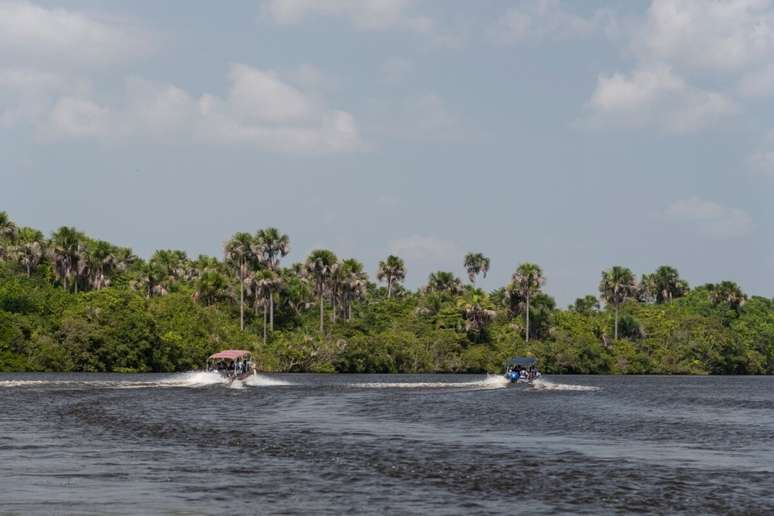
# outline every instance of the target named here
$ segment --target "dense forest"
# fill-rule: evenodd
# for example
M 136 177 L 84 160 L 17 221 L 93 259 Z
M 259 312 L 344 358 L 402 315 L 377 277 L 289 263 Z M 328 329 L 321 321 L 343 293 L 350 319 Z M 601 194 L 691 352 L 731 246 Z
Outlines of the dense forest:
M 538 264 L 526 263 L 516 266 L 509 284 L 487 293 L 475 284 L 489 269 L 491 260 L 479 252 L 460 257 L 460 271 L 465 271 L 465 281 L 450 271 L 431 273 L 424 287 L 412 292 L 402 286 L 407 270 L 401 257 L 389 256 L 379 263 L 376 282 L 371 281 L 358 260 L 340 258 L 328 250 L 314 250 L 303 263 L 282 264 L 289 251 L 290 239 L 275 228 L 233 235 L 224 245 L 222 259 L 206 256 L 192 258 L 178 250 L 158 250 L 146 262 L 129 249 L 91 238 L 71 227 L 61 227 L 47 239 L 40 231 L 17 224 L 0 211 L 0 371 L 108 371 L 121 372 L 182 371 L 200 368 L 211 352 L 232 347 L 252 349 L 263 371 L 366 372 L 498 372 L 509 355 L 534 355 L 547 373 L 694 374 L 774 374 L 774 299 L 746 296 L 736 283 L 725 281 L 691 288 L 672 267 L 664 266 L 639 278 L 627 267 L 615 266 L 601 273 L 598 292 L 578 299 L 564 310 L 543 289 L 546 277 Z

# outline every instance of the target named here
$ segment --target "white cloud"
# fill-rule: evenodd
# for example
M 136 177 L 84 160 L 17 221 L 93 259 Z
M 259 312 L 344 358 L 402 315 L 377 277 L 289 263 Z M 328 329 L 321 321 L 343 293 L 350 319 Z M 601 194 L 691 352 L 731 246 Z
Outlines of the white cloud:
M 652 0 L 646 13 L 633 28 L 625 56 L 635 59 L 630 71 L 600 75 L 589 103 L 588 125 L 599 127 L 657 127 L 670 132 L 689 132 L 715 126 L 729 117 L 742 111 L 742 103 L 752 98 L 770 96 L 774 90 L 774 9 L 771 0 Z
M 638 68 L 629 74 L 600 75 L 588 106 L 590 112 L 587 121 L 591 127 L 613 126 L 618 127 L 641 127 L 654 126 L 670 132 L 686 132 L 701 129 L 715 124 L 727 117 L 736 114 L 739 109 L 736 103 L 730 98 L 722 93 L 702 90 L 689 85 L 666 65 Z
M 335 16 L 346 18 L 359 28 L 364 29 L 382 30 L 403 23 L 405 10 L 409 2 L 405 0 L 328 0 L 324 1 L 314 0 L 269 0 L 263 4 L 263 11 L 275 21 L 282 24 L 298 23 L 308 16 L 319 15 Z
M 527 41 L 554 40 L 564 40 L 587 36 L 595 32 L 612 30 L 616 22 L 615 17 L 607 10 L 597 10 L 591 17 L 585 17 L 575 14 L 564 7 L 560 0 L 537 0 L 531 2 L 523 3 L 518 7 L 513 7 L 505 11 L 499 20 L 492 34 L 495 41 L 502 43 L 515 43 Z
M 145 54 L 151 49 L 151 36 L 126 20 L 104 18 L 67 9 L 43 7 L 23 0 L 0 0 L 0 60 L 22 64 L 29 67 L 31 63 L 42 62 L 49 66 L 72 65 L 103 65 Z
M 234 115 L 245 120 L 253 120 L 264 123 L 280 123 L 302 121 L 313 115 L 315 109 L 309 98 L 300 91 L 280 80 L 274 72 L 258 70 L 245 65 L 237 64 L 231 66 L 229 100 Z
M 4 69 L 0 68 L 0 126 L 11 127 L 17 125 L 26 124 L 45 116 L 51 110 L 56 99 L 62 95 L 87 95 L 92 89 L 88 81 L 82 80 L 59 74 L 26 68 L 12 68 Z
M 433 18 L 412 12 L 412 7 L 418 3 L 414 0 L 266 0 L 262 5 L 262 14 L 277 23 L 283 25 L 297 24 L 310 17 L 323 16 L 344 19 L 357 29 L 364 31 L 376 31 L 397 30 L 426 36 L 434 45 L 453 47 L 460 46 L 462 36 L 441 29 Z
M 70 97 L 61 97 L 56 102 L 48 117 L 46 128 L 52 134 L 75 138 L 86 137 L 102 138 L 108 136 L 110 115 L 109 110 L 87 99 Z
M 697 0 L 653 0 L 648 11 L 646 22 L 634 42 L 634 47 L 644 60 L 654 60 L 672 63 L 688 69 L 698 69 L 718 71 L 732 71 L 764 61 L 770 61 L 774 55 L 774 13 L 768 0 L 733 0 L 719 1 Z
M 125 98 L 117 103 L 101 102 L 92 95 L 67 94 L 63 87 L 40 90 L 41 109 L 16 113 L 0 108 L 0 121 L 21 124 L 20 115 L 43 136 L 50 139 L 94 139 L 114 142 L 139 141 L 165 143 L 193 141 L 206 144 L 247 145 L 267 149 L 291 152 L 336 152 L 353 150 L 360 145 L 358 129 L 351 114 L 328 108 L 312 93 L 303 91 L 285 82 L 273 71 L 256 69 L 240 64 L 233 64 L 228 75 L 230 88 L 224 97 L 206 94 L 197 97 L 174 85 L 157 83 L 136 78 L 127 80 Z M 0 94 L 3 86 L 3 74 L 0 74 Z M 17 87 L 16 98 L 21 95 Z
M 753 225 L 752 220 L 748 213 L 740 209 L 726 207 L 717 203 L 694 196 L 690 198 L 679 200 L 674 202 L 664 210 L 664 215 L 667 220 L 685 224 L 707 236 L 721 239 L 745 236 L 751 232 Z

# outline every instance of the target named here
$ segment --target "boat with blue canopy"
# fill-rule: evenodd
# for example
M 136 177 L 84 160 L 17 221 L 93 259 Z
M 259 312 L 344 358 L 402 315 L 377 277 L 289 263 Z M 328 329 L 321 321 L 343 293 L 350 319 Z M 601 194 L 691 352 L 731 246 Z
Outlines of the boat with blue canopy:
M 541 376 L 537 366 L 537 358 L 526 356 L 513 356 L 505 365 L 505 376 L 508 381 L 513 384 L 519 383 L 522 384 L 529 384 Z

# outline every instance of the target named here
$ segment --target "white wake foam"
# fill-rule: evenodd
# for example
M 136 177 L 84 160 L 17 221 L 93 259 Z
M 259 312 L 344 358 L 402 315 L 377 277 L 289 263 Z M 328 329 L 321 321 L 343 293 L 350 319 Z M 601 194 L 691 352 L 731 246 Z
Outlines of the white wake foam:
M 256 387 L 275 386 L 280 386 L 293 385 L 293 383 L 282 380 L 259 374 L 255 374 L 250 376 L 244 380 L 244 384 L 250 386 Z
M 192 372 L 182 373 L 166 379 L 154 383 L 148 382 L 149 386 L 186 387 L 201 387 L 219 384 L 228 384 L 227 379 L 215 372 L 193 371 Z
M 532 382 L 532 387 L 537 390 L 567 391 L 597 391 L 601 389 L 599 387 L 582 385 L 568 384 L 561 384 L 555 383 L 542 379 L 537 379 Z
M 432 388 L 456 388 L 479 389 L 495 389 L 507 386 L 507 380 L 503 376 L 495 375 L 487 375 L 486 379 L 468 382 L 377 382 L 355 383 L 349 385 L 360 388 L 388 389 L 395 388 L 413 389 Z

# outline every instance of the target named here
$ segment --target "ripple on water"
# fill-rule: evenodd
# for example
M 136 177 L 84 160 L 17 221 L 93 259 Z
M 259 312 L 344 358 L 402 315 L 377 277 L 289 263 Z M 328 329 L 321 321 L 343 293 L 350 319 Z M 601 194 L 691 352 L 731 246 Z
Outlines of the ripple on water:
M 773 389 L 761 391 L 761 382 L 705 382 L 697 389 L 695 379 L 610 378 L 606 377 L 545 378 L 541 383 L 572 388 L 504 388 L 499 378 L 442 376 L 347 376 L 307 375 L 251 377 L 236 390 L 193 374 L 138 377 L 101 376 L 99 382 L 144 384 L 143 388 L 103 388 L 87 377 L 47 376 L 48 383 L 8 385 L 0 402 L 0 484 L 0 505 L 15 512 L 51 512 L 52 506 L 68 512 L 223 512 L 314 512 L 447 513 L 452 510 L 484 514 L 513 511 L 546 512 L 767 513 L 774 501 L 771 489 L 774 425 L 760 405 L 771 402 Z M 757 402 L 739 403 L 707 420 L 705 407 L 713 398 Z M 38 377 L 0 377 L 0 381 L 45 381 Z M 658 400 L 669 400 L 665 410 Z

